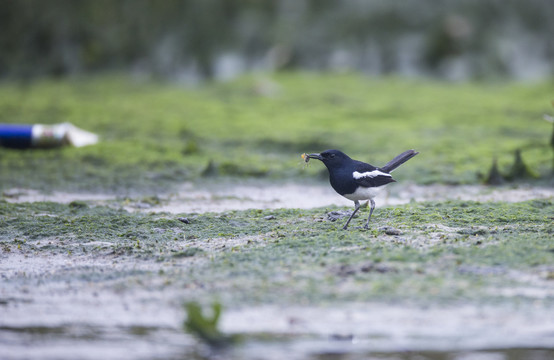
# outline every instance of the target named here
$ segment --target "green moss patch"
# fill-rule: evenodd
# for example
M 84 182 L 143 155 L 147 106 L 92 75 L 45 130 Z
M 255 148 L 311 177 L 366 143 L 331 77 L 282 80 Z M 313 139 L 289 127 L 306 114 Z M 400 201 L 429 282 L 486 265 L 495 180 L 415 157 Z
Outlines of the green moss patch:
M 101 136 L 101 142 L 93 147 L 25 150 L 0 149 L 0 190 L 21 187 L 44 190 L 132 192 L 146 189 L 169 190 L 176 184 L 204 176 L 257 177 L 273 179 L 288 179 L 296 177 L 316 177 L 321 168 L 312 166 L 305 170 L 299 157 L 301 153 L 338 147 L 356 158 L 380 165 L 405 149 L 414 148 L 422 153 L 395 174 L 400 179 L 410 178 L 419 183 L 474 183 L 484 180 L 493 158 L 497 158 L 499 170 L 507 174 L 512 167 L 514 150 L 520 149 L 526 165 L 534 174 L 545 179 L 551 174 L 551 151 L 548 145 L 550 125 L 540 118 L 549 111 L 553 84 L 456 84 L 391 78 L 373 79 L 356 74 L 332 75 L 301 73 L 287 73 L 275 75 L 245 77 L 228 83 L 210 84 L 194 89 L 159 83 L 138 83 L 126 78 L 107 78 L 64 80 L 45 80 L 26 85 L 0 83 L 0 123 L 57 123 L 67 121 Z M 257 89 L 268 80 L 276 90 L 269 95 Z
M 341 221 L 333 222 L 325 220 L 327 212 L 337 208 L 308 210 L 234 211 L 221 214 L 186 214 L 189 224 L 178 221 L 178 215 L 133 213 L 110 207 L 47 203 L 15 204 L 0 201 L 0 246 L 4 258 L 14 254 L 36 257 L 62 254 L 78 259 L 84 256 L 88 258 L 130 259 L 154 264 L 152 272 L 147 278 L 164 278 L 166 286 L 196 290 L 187 292 L 189 300 L 207 302 L 218 298 L 227 306 L 264 303 L 291 304 L 323 304 L 331 302 L 384 300 L 425 302 L 488 301 L 506 300 L 502 290 L 520 286 L 534 286 L 540 289 L 543 282 L 551 281 L 554 259 L 554 247 L 552 243 L 554 204 L 551 200 L 537 200 L 518 203 L 486 203 L 451 201 L 443 203 L 425 203 L 377 209 L 369 231 L 355 228 L 362 225 L 363 217 L 354 218 L 351 230 L 343 231 Z M 99 279 L 110 280 L 128 275 L 108 272 L 96 274 Z M 552 297 L 546 296 L 536 301 L 550 301 Z M 156 263 L 165 270 L 158 273 Z

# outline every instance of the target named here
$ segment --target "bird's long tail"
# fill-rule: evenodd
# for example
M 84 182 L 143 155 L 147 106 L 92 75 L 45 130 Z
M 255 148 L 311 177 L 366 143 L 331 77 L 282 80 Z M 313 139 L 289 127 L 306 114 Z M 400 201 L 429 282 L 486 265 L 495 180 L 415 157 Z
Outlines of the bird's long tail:
M 394 158 L 390 161 L 384 166 L 380 168 L 383 172 L 389 173 L 391 172 L 402 164 L 418 154 L 420 152 L 418 152 L 414 150 L 407 150 Z

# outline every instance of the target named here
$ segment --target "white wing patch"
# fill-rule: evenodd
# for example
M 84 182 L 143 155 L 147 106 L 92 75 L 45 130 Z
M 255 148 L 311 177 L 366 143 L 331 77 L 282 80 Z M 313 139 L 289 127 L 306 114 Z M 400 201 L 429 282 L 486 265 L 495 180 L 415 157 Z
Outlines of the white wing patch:
M 353 172 L 353 176 L 355 179 L 366 178 L 373 178 L 378 176 L 393 177 L 389 174 L 378 170 L 372 170 L 374 171 L 365 172 L 361 173 L 357 171 Z

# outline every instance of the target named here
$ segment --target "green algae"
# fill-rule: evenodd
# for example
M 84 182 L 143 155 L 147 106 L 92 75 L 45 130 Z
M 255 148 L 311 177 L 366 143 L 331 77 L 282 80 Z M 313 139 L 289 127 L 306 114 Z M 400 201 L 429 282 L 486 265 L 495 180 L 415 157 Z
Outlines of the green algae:
M 190 224 L 180 222 L 177 215 L 129 212 L 114 207 L 46 203 L 16 204 L 0 201 L 0 248 L 4 257 L 16 254 L 31 256 L 66 254 L 71 257 L 88 256 L 114 259 L 134 257 L 136 261 L 157 264 L 178 263 L 182 266 L 159 273 L 153 270 L 149 277 L 161 277 L 170 286 L 186 289 L 192 287 L 196 290 L 187 292 L 190 301 L 208 302 L 216 297 L 227 306 L 264 303 L 317 305 L 332 302 L 385 300 L 390 301 L 440 302 L 473 301 L 507 301 L 500 290 L 525 285 L 530 276 L 539 284 L 547 279 L 554 260 L 554 248 L 552 244 L 554 204 L 551 200 L 534 200 L 520 203 L 488 203 L 456 201 L 421 203 L 377 209 L 369 231 L 355 228 L 363 221 L 363 216 L 353 219 L 353 230 L 343 231 L 339 222 L 324 221 L 325 212 L 337 208 L 305 210 L 264 210 L 232 211 L 221 214 L 186 214 Z M 129 273 L 95 274 L 100 278 L 126 277 Z M 385 227 L 397 229 L 400 235 L 386 235 Z M 263 218 L 273 216 L 270 221 Z
M 183 326 L 185 330 L 211 346 L 216 348 L 228 346 L 239 341 L 241 339 L 237 336 L 231 336 L 223 334 L 218 328 L 218 324 L 222 309 L 221 303 L 213 303 L 211 317 L 204 314 L 200 305 L 194 302 L 189 302 L 185 304 L 187 316 Z
M 475 183 L 481 181 L 493 158 L 497 158 L 499 170 L 507 172 L 513 161 L 512 153 L 520 148 L 528 167 L 545 179 L 550 174 L 551 152 L 547 144 L 549 124 L 539 119 L 548 109 L 553 84 L 469 83 L 457 84 L 392 78 L 374 79 L 355 74 L 333 75 L 301 73 L 286 73 L 276 75 L 247 76 L 228 83 L 209 84 L 193 89 L 160 83 L 140 83 L 124 78 L 90 78 L 70 80 L 43 80 L 24 86 L 12 83 L 0 83 L 0 122 L 17 123 L 57 123 L 67 121 L 100 135 L 101 143 L 89 147 L 23 151 L 0 148 L 0 190 L 21 187 L 45 190 L 90 191 L 129 193 L 146 189 L 167 190 L 184 181 L 199 179 L 204 174 L 241 178 L 260 177 L 271 179 L 314 178 L 322 170 L 315 166 L 304 169 L 300 164 L 300 153 L 338 147 L 355 158 L 379 165 L 406 149 L 415 148 L 423 154 L 397 174 L 399 180 L 409 178 L 419 183 Z M 256 91 L 263 82 L 271 82 L 277 90 L 269 95 Z
M 464 201 L 427 202 L 380 208 L 373 214 L 370 231 L 360 229 L 368 209 L 354 219 L 348 232 L 341 230 L 343 220 L 329 222 L 326 213 L 340 208 L 227 211 L 223 213 L 188 214 L 148 213 L 144 208 L 164 202 L 163 198 L 143 194 L 166 192 L 186 180 L 223 182 L 254 177 L 269 179 L 327 178 L 321 166 L 303 167 L 298 154 L 337 146 L 356 158 L 380 165 L 407 148 L 415 148 L 423 154 L 394 174 L 398 180 L 411 179 L 418 183 L 477 183 L 495 158 L 499 172 L 506 174 L 514 164 L 513 152 L 520 148 L 527 167 L 548 184 L 551 158 L 545 135 L 550 125 L 539 120 L 552 93 L 552 84 L 454 84 L 390 78 L 373 79 L 354 74 L 322 75 L 294 73 L 263 77 L 245 77 L 232 82 L 188 89 L 162 83 L 138 83 L 122 78 L 110 78 L 35 82 L 26 87 L 8 83 L 0 84 L 0 122 L 51 123 L 66 121 L 101 135 L 101 143 L 93 147 L 22 151 L 0 148 L 0 192 L 14 187 L 47 190 L 116 192 L 122 196 L 101 206 L 80 200 L 65 204 L 47 202 L 15 203 L 0 200 L 0 261 L 10 270 L 3 273 L 0 306 L 7 311 L 55 300 L 63 311 L 72 304 L 62 301 L 68 291 L 88 292 L 93 301 L 98 294 L 139 308 L 153 298 L 156 311 L 172 311 L 184 303 L 213 304 L 215 299 L 228 309 L 262 306 L 339 306 L 360 302 L 370 304 L 414 304 L 429 308 L 460 304 L 474 306 L 497 304 L 552 310 L 554 207 L 552 199 L 515 203 Z M 10 327 L 8 322 L 0 331 L 55 332 L 57 327 Z M 277 90 L 269 95 L 256 91 L 260 82 L 270 80 Z M 136 201 L 144 205 L 143 211 L 130 213 L 122 208 Z M 128 331 L 142 339 L 150 328 L 139 326 Z M 83 309 L 102 312 L 101 305 L 91 307 L 88 297 Z M 134 303 L 128 299 L 145 290 Z M 69 335 L 75 330 L 62 328 Z M 159 322 L 152 329 L 159 332 Z

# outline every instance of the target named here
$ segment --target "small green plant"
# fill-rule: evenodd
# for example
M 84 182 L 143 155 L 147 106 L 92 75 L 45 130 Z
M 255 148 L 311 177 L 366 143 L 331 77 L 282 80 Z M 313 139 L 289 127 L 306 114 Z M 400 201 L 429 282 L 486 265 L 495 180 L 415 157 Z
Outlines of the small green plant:
M 201 306 L 196 302 L 189 302 L 184 305 L 187 312 L 187 317 L 184 323 L 184 330 L 193 335 L 210 346 L 215 347 L 219 347 L 228 345 L 238 340 L 237 336 L 230 336 L 223 333 L 218 329 L 218 323 L 221 313 L 222 308 L 220 303 L 216 302 L 212 304 L 212 316 L 210 317 L 203 314 Z
M 489 171 L 487 178 L 485 179 L 485 183 L 489 185 L 499 185 L 503 183 L 504 183 L 504 179 L 498 168 L 497 162 L 496 158 L 495 158 Z
M 523 160 L 520 149 L 516 149 L 514 155 L 514 163 L 510 171 L 507 176 L 508 179 L 511 180 L 535 178 L 539 177 Z

